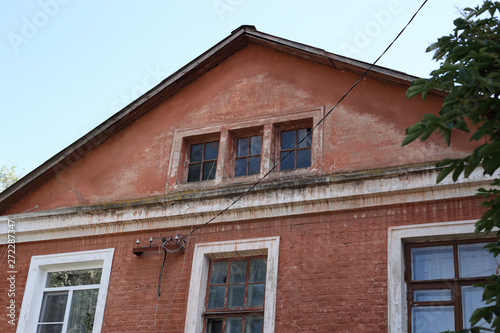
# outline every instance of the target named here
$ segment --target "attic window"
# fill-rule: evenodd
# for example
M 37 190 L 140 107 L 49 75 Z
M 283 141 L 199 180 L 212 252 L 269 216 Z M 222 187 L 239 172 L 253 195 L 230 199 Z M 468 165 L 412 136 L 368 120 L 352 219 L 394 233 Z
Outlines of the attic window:
M 311 131 L 312 123 L 312 119 L 304 119 L 291 122 L 282 123 L 276 125 L 277 129 L 277 163 L 279 163 L 280 170 L 285 171 L 310 168 L 312 164 L 312 153 L 313 149 L 312 144 L 312 135 Z
M 214 141 L 210 142 L 206 142 L 193 144 L 190 146 L 188 168 L 188 173 L 187 182 L 194 182 L 214 179 L 215 177 L 218 153 L 219 141 Z
M 237 177 L 250 175 L 259 174 L 260 170 L 261 161 L 262 139 L 262 135 L 255 135 L 253 136 L 249 136 L 236 138 L 235 149 L 235 167 L 234 176 Z
M 281 113 L 275 116 L 263 116 L 251 119 L 228 121 L 227 123 L 197 128 L 176 130 L 172 144 L 166 189 L 170 190 L 189 189 L 208 186 L 214 186 L 239 185 L 252 182 L 276 170 L 268 179 L 292 175 L 311 175 L 321 172 L 323 163 L 322 148 L 323 137 L 322 126 L 318 126 L 312 134 L 311 128 L 324 117 L 324 108 L 320 107 L 307 110 Z M 280 163 L 282 156 L 284 160 Z
M 303 129 L 290 130 L 281 132 L 280 166 L 280 170 L 288 170 L 311 167 L 311 141 L 310 128 L 301 128 Z

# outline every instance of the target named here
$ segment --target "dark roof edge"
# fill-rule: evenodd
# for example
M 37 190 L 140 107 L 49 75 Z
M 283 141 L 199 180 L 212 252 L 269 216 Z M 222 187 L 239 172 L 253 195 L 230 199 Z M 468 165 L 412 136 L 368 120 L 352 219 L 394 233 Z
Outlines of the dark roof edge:
M 329 52 L 326 51 L 320 48 L 314 47 L 267 34 L 256 30 L 247 30 L 247 35 L 251 37 L 267 40 L 286 47 L 295 49 L 301 52 L 308 53 L 314 56 L 323 58 L 327 61 L 331 63 L 332 67 L 360 74 L 364 73 L 372 64 L 368 63 Z M 367 77 L 375 77 L 370 72 L 384 75 L 388 77 L 384 81 L 389 83 L 408 86 L 415 80 L 420 78 L 406 73 L 375 65 L 371 69 L 369 73 L 368 71 Z M 381 78 L 376 75 L 377 80 Z
M 206 60 L 220 49 L 229 44 L 234 40 L 241 37 L 245 32 L 243 28 L 230 35 L 220 42 L 181 68 L 134 101 L 120 110 L 86 134 L 52 157 L 8 188 L 0 193 L 0 214 L 4 214 L 9 209 L 13 206 L 15 202 L 42 184 L 49 178 L 56 175 L 61 171 L 86 155 L 94 148 L 117 133 L 121 129 L 125 127 L 137 119 L 155 105 L 161 102 L 153 103 L 148 109 L 147 107 L 141 112 L 138 110 L 149 101 L 150 101 L 163 90 L 173 85 L 189 71 L 193 70 L 197 66 L 204 60 Z M 180 87 L 174 87 L 172 95 L 180 89 Z
M 0 192 L 0 214 L 3 214 L 17 202 L 51 178 L 83 157 L 103 142 L 111 137 L 169 97 L 173 95 L 186 86 L 250 43 L 254 43 L 266 46 L 339 69 L 361 74 L 370 66 L 370 64 L 327 52 L 322 49 L 295 42 L 257 31 L 253 25 L 242 25 L 227 37 L 199 56 L 162 81 L 143 95 L 116 113 L 82 137 L 71 144 L 2 192 Z M 392 84 L 408 86 L 418 77 L 374 65 L 367 77 L 372 77 Z

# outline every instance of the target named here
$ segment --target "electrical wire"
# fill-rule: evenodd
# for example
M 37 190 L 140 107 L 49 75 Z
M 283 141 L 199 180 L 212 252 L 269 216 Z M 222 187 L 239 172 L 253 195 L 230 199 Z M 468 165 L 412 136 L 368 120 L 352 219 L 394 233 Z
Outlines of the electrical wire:
M 175 240 L 179 247 L 174 250 L 169 250 L 165 245 L 165 243 L 173 242 L 175 237 L 171 237 L 168 239 L 164 237 L 161 244 L 159 246 L 159 254 L 163 249 L 163 258 L 159 276 L 157 295 L 154 324 L 153 329 L 153 333 L 156 329 L 156 322 L 159 300 L 161 293 L 161 287 L 162 275 L 166 259 L 167 252 L 172 253 L 176 253 L 182 249 L 183 247 L 187 247 L 187 240 L 178 237 L 182 235 L 177 235 Z M 184 268 L 184 262 L 183 265 L 181 276 L 183 274 Z M 185 260 L 186 255 L 183 259 Z M 175 293 L 174 296 L 175 298 Z
M 162 244 L 160 246 L 160 252 L 162 248 L 166 251 L 170 253 L 175 253 L 182 249 L 184 246 L 186 242 L 183 238 L 182 241 L 179 241 L 183 243 L 178 247 L 178 248 L 174 250 L 170 250 L 167 248 Z
M 315 125 L 307 134 L 307 135 L 298 142 L 293 149 L 288 152 L 285 156 L 280 159 L 280 162 L 287 158 L 303 141 L 310 137 L 313 132 L 333 111 L 348 95 L 367 74 L 391 47 L 406 29 L 427 2 L 429 0 L 425 0 L 403 28 L 375 61 L 370 65 L 360 77 L 347 91 L 338 101 Z M 161 278 L 167 251 L 172 252 L 177 252 L 183 247 L 186 242 L 186 239 L 192 235 L 193 233 L 209 224 L 223 214 L 255 188 L 277 168 L 278 164 L 276 164 L 249 188 L 234 200 L 227 207 L 203 224 L 198 226 L 182 237 L 178 242 L 183 244 L 179 248 L 173 251 L 169 250 L 163 244 L 159 247 L 164 249 L 164 256 L 162 266 L 160 273 L 160 279 L 158 289 L 157 308 L 158 306 L 158 301 L 160 294 L 160 288 Z M 177 287 L 172 298 L 167 315 L 160 330 L 161 333 L 167 320 L 172 305 L 178 290 L 184 271 L 185 260 L 187 256 L 187 252 L 184 257 L 183 264 Z M 156 313 L 155 315 L 154 331 L 156 328 Z
M 333 111 L 347 96 L 367 74 L 391 47 L 406 29 L 427 2 L 429 0 L 425 0 L 398 34 L 380 55 L 365 71 L 360 77 L 347 91 L 329 111 L 323 116 L 300 142 L 296 144 L 294 148 L 287 153 L 284 157 L 280 159 L 280 162 L 287 158 L 301 143 L 309 137 L 312 133 Z M 209 224 L 223 214 L 244 197 L 256 187 L 277 168 L 278 164 L 276 164 L 247 190 L 238 197 L 230 204 L 228 206 L 206 222 L 198 226 L 185 235 L 181 240 L 188 238 L 193 233 Z
M 160 296 L 161 282 L 162 274 L 164 266 L 166 259 L 166 248 L 163 248 L 164 252 L 162 264 L 159 276 L 158 288 L 157 295 L 159 298 Z
M 160 330 L 160 333 L 162 332 L 164 327 L 166 323 L 173 304 L 175 298 L 177 294 L 182 278 L 184 274 L 184 271 L 188 248 L 187 242 L 183 240 L 184 244 L 186 245 L 186 249 L 184 255 L 183 262 L 181 270 L 181 274 L 179 275 L 179 279 L 173 296 L 172 296 L 170 304 L 167 313 Z
M 172 236 L 168 239 L 164 237 L 162 240 L 162 242 L 159 246 L 159 252 L 163 251 L 163 258 L 162 265 L 160 271 L 159 278 L 157 295 L 160 296 L 161 292 L 161 282 L 164 265 L 166 260 L 166 256 L 167 252 L 172 253 L 176 253 L 182 249 L 185 245 L 186 244 L 186 240 L 184 238 L 180 238 L 178 234 L 177 236 L 175 236 L 175 243 L 180 244 L 179 247 L 174 250 L 170 250 L 164 245 L 167 243 L 173 242 L 174 238 Z

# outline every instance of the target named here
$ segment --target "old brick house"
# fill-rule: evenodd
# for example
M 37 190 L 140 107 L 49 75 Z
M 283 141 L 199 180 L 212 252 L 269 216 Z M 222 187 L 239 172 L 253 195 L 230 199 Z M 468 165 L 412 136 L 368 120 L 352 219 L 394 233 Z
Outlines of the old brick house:
M 1 322 L 2 331 L 16 331 L 8 322 L 14 318 L 18 332 L 223 332 L 420 332 L 459 327 L 481 295 L 470 285 L 490 273 L 494 264 L 473 232 L 474 221 L 481 215 L 474 189 L 488 183 L 479 172 L 455 183 L 447 179 L 435 186 L 435 162 L 445 157 L 459 157 L 471 150 L 465 138 L 456 137 L 449 148 L 438 138 L 401 147 L 405 129 L 420 119 L 424 113 L 438 112 L 443 96 L 437 92 L 426 99 L 405 99 L 404 94 L 414 77 L 376 66 L 323 122 L 323 117 L 367 68 L 367 64 L 241 26 L 229 36 L 15 184 L 0 195 L 2 259 L 1 306 L 8 309 Z M 15 246 L 15 263 L 7 256 Z M 15 295 L 6 293 L 14 283 Z

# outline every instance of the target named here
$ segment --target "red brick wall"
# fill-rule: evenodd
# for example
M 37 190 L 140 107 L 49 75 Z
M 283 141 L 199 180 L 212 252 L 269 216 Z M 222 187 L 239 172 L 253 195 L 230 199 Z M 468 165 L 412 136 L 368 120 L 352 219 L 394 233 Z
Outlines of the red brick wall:
M 276 333 L 303 332 L 387 332 L 387 231 L 389 227 L 411 224 L 474 219 L 480 216 L 479 199 L 458 199 L 444 201 L 365 209 L 271 220 L 263 220 L 240 224 L 237 229 L 233 223 L 206 226 L 191 237 L 186 255 L 168 254 L 163 273 L 161 297 L 157 298 L 158 280 L 162 257 L 155 252 L 148 252 L 138 257 L 131 253 L 137 238 L 146 244 L 150 236 L 169 235 L 176 233 L 187 233 L 190 229 L 131 233 L 98 237 L 16 244 L 17 271 L 16 294 L 17 317 L 19 313 L 31 255 L 37 255 L 111 248 L 115 250 L 102 332 L 154 332 L 156 313 L 156 332 L 183 332 L 194 243 L 274 236 L 281 236 L 280 244 L 276 314 Z M 4 255 L 7 246 L 2 246 L 2 277 L 0 281 L 0 304 L 4 310 L 7 303 L 6 259 Z M 13 328 L 7 324 L 7 318 L 3 315 L 0 322 L 0 331 L 13 332 Z

